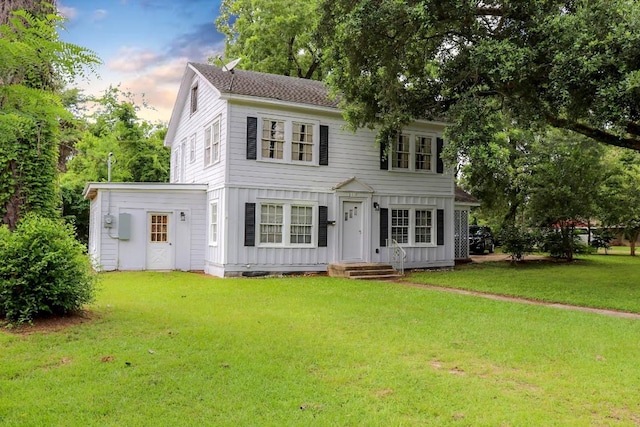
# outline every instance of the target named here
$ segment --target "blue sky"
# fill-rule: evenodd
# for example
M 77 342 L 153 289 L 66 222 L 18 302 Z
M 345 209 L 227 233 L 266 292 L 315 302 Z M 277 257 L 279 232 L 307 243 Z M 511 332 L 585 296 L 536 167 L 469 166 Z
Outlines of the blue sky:
M 104 61 L 98 70 L 98 76 L 92 76 L 89 81 L 79 81 L 74 85 L 84 90 L 85 94 L 100 94 L 111 85 L 120 87 L 137 95 L 137 102 L 141 103 L 141 95 L 156 110 L 146 109 L 140 112 L 141 117 L 148 120 L 168 122 L 187 61 L 204 62 L 210 57 L 224 52 L 223 37 L 216 29 L 214 22 L 219 12 L 220 0 L 58 0 L 58 10 L 68 19 L 60 37 L 65 41 L 93 50 Z

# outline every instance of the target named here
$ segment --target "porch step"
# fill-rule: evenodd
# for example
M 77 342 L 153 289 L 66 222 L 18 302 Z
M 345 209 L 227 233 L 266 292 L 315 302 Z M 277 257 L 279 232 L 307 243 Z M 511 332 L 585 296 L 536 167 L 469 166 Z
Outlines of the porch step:
M 331 263 L 328 268 L 328 275 L 334 277 L 345 277 L 353 279 L 368 280 L 388 280 L 402 277 L 390 264 L 364 263 L 356 263 L 352 264 L 340 263 Z

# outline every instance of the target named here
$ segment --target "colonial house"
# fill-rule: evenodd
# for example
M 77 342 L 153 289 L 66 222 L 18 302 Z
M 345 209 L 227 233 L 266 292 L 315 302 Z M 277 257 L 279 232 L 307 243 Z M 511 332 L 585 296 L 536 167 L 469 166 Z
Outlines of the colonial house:
M 92 201 L 89 252 L 99 270 L 202 270 L 214 276 L 252 275 L 261 272 L 292 272 L 325 271 L 331 263 L 387 263 L 391 253 L 401 251 L 406 268 L 451 267 L 456 258 L 468 258 L 467 227 L 469 207 L 477 203 L 455 188 L 453 172 L 445 168 L 440 155 L 445 142 L 442 136 L 446 123 L 418 121 L 404 128 L 389 148 L 376 145 L 374 129 L 348 130 L 335 101 L 327 97 L 327 88 L 320 82 L 241 70 L 228 70 L 204 64 L 188 63 L 183 77 L 164 143 L 171 148 L 171 183 L 88 183 L 83 194 Z

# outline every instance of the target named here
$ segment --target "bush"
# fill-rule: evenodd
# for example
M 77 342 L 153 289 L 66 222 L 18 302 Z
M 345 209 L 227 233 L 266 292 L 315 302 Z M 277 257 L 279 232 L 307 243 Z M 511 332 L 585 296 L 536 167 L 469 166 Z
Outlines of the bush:
M 533 235 L 526 230 L 515 226 L 509 226 L 501 229 L 500 237 L 503 252 L 511 255 L 512 260 L 522 260 L 526 254 L 528 254 L 534 251 L 535 243 L 535 239 Z
M 596 249 L 596 251 L 600 248 L 605 248 L 605 254 L 607 254 L 610 248 L 610 244 L 614 237 L 608 229 L 602 228 L 600 229 L 594 230 L 593 235 L 591 242 L 591 246 Z
M 30 214 L 22 219 L 14 232 L 10 232 L 6 226 L 0 227 L 0 313 L 1 317 L 18 323 L 29 322 L 35 318 L 50 315 L 63 315 L 78 310 L 85 304 L 93 300 L 97 276 L 93 272 L 84 247 L 74 237 L 74 231 L 71 226 L 60 222 Z

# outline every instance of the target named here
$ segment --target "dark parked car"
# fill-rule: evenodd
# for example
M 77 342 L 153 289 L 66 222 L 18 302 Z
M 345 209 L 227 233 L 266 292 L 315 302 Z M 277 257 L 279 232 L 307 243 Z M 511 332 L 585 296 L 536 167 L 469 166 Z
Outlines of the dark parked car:
M 478 254 L 483 254 L 487 251 L 493 254 L 495 247 L 495 242 L 490 228 L 486 226 L 471 225 L 469 228 L 469 249 L 471 253 Z

